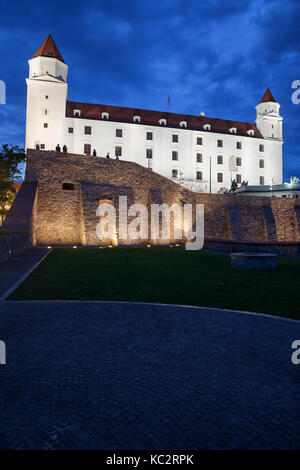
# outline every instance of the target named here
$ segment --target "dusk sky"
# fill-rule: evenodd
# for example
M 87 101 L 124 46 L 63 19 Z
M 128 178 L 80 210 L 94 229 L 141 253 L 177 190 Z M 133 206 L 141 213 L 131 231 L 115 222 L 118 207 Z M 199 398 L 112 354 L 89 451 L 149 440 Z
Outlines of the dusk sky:
M 198 115 L 203 110 L 207 116 L 251 122 L 255 121 L 255 108 L 268 86 L 281 107 L 280 112 L 283 117 L 284 147 L 284 174 L 285 180 L 292 175 L 300 176 L 300 106 L 292 103 L 292 82 L 300 79 L 300 0 L 156 0 L 60 1 L 42 2 L 13 0 L 0 3 L 0 44 L 1 58 L 0 79 L 6 83 L 7 90 L 6 105 L 0 105 L 0 144 L 16 144 L 24 147 L 25 133 L 27 60 L 32 56 L 50 32 L 69 67 L 69 100 L 160 110 L 166 110 L 169 95 L 171 99 L 171 111 Z

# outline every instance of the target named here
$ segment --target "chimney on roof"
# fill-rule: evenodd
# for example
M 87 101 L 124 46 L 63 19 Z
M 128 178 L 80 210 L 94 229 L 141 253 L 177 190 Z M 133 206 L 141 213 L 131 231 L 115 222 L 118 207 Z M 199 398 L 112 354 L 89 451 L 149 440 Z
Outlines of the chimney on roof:
M 200 116 L 205 116 L 205 112 L 203 111 L 201 111 L 200 114 Z

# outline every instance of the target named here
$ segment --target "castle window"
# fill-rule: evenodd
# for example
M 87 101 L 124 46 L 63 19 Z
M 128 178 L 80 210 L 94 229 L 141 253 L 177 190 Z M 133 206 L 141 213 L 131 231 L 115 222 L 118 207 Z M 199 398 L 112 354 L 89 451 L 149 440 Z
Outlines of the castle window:
M 116 158 L 118 155 L 118 157 L 122 156 L 122 147 L 120 146 L 116 146 L 115 149 L 115 154 Z
M 180 127 L 185 128 L 187 128 L 187 122 L 186 121 L 182 121 L 179 123 Z
M 264 145 L 262 144 L 259 145 L 259 150 L 260 152 L 264 152 Z
M 74 184 L 72 183 L 63 183 L 62 185 L 62 189 L 65 190 L 75 190 Z
M 251 129 L 247 131 L 247 134 L 251 136 L 254 136 L 254 130 Z
M 146 135 L 146 140 L 153 140 L 153 133 L 151 132 L 147 132 Z
M 242 162 L 241 157 L 237 157 L 236 160 L 236 166 L 241 166 L 242 164 Z
M 172 169 L 172 176 L 173 178 L 177 178 L 178 176 L 178 170 L 176 169 Z
M 103 120 L 108 120 L 109 118 L 109 113 L 105 112 L 103 112 L 102 111 L 101 116 Z
M 202 157 L 202 153 L 197 153 L 196 158 L 197 156 L 197 161 L 198 163 L 202 163 L 202 159 L 203 161 Z
M 45 149 L 45 144 L 41 144 L 40 147 L 41 149 Z
M 80 117 L 81 115 L 81 110 L 75 109 L 73 111 L 73 116 L 76 117 Z
M 48 99 L 48 95 L 45 95 L 45 99 Z
M 140 116 L 136 115 L 133 117 L 134 124 L 135 123 L 140 123 Z
M 196 139 L 197 145 L 202 145 L 203 141 L 202 137 L 197 137 L 197 141 Z
M 167 121 L 165 120 L 167 119 L 160 119 L 159 122 L 160 125 L 166 126 Z
M 260 176 L 259 181 L 260 181 L 260 185 L 264 185 L 265 183 L 265 181 L 264 176 Z
M 176 151 L 172 151 L 172 160 L 177 161 L 178 159 L 178 152 Z
M 259 168 L 264 168 L 265 166 L 264 161 L 265 160 L 261 159 L 259 161 Z
M 122 129 L 116 129 L 116 137 L 123 137 L 123 133 Z
M 44 123 L 44 128 L 48 128 L 48 123 Z
M 73 133 L 73 127 L 69 127 L 68 129 L 68 133 L 74 134 Z
M 229 129 L 229 132 L 232 133 L 236 134 L 237 132 L 237 128 L 233 127 Z
M 151 159 L 153 158 L 153 150 L 149 148 L 147 149 L 146 150 L 146 158 Z
M 202 171 L 197 171 L 196 175 L 196 179 L 198 180 L 202 180 L 203 178 Z
M 203 128 L 206 130 L 211 130 L 211 125 L 209 124 L 205 124 L 204 126 L 203 124 Z
M 43 112 L 44 115 L 48 115 L 48 109 L 44 109 Z
M 223 164 L 223 156 L 222 155 L 218 155 L 217 158 L 217 163 L 219 164 Z
M 174 143 L 178 143 L 178 135 L 177 134 L 173 134 L 172 137 L 172 142 Z
M 236 176 L 236 183 L 241 184 L 241 176 L 242 175 L 238 174 Z
M 91 145 L 89 144 L 84 144 L 84 154 L 87 155 L 91 155 Z
M 218 140 L 217 142 L 217 146 L 219 147 L 223 147 L 223 141 L 222 140 Z
M 84 132 L 86 135 L 90 135 L 92 134 L 92 130 L 91 126 L 85 126 L 84 128 Z
M 217 182 L 222 183 L 223 181 L 223 173 L 217 173 Z
M 236 142 L 236 148 L 240 150 L 242 149 L 242 142 Z

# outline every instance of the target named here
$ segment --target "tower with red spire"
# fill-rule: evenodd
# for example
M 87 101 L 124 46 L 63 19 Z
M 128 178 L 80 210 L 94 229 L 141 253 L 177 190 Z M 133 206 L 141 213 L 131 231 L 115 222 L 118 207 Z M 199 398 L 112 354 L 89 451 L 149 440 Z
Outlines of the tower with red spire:
M 67 79 L 68 67 L 63 58 L 51 35 L 49 35 L 44 41 L 29 61 L 29 76 L 26 80 L 27 84 L 27 105 L 26 128 L 26 148 L 41 148 L 47 150 L 53 150 L 53 141 L 59 143 L 63 141 L 65 126 L 65 114 L 68 91 Z
M 280 104 L 276 100 L 272 94 L 269 88 L 267 88 L 260 102 L 256 107 L 257 114 L 256 123 L 257 127 L 260 131 L 264 138 L 271 139 L 282 140 L 282 122 L 283 118 L 279 115 Z

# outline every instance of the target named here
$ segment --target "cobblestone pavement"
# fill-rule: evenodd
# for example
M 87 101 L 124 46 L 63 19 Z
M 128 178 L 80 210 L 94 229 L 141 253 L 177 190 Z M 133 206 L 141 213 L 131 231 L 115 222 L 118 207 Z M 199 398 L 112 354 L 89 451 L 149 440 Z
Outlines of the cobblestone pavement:
M 143 304 L 87 302 L 1 302 L 0 307 L 0 338 L 7 343 L 7 365 L 0 365 L 0 449 L 7 449 L 274 449 L 300 449 L 300 367 L 291 363 L 291 342 L 300 338 L 300 323 L 286 320 L 219 310 Z

